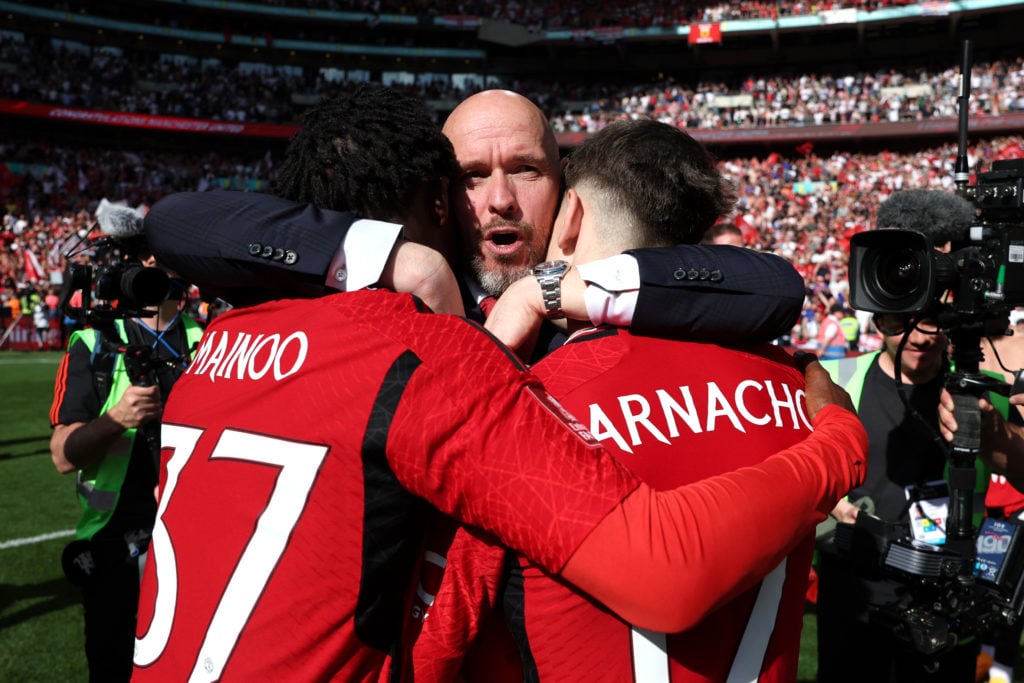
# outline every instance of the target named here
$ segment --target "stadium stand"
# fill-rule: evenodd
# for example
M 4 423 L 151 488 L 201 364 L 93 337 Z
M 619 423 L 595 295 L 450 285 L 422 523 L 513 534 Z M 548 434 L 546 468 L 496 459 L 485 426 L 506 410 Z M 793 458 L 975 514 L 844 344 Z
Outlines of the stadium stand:
M 952 189 L 959 43 L 964 37 L 974 40 L 971 165 L 976 172 L 994 159 L 1024 155 L 1024 52 L 1009 25 L 1024 14 L 1024 3 L 1006 3 L 994 11 L 972 2 L 599 3 L 585 9 L 565 3 L 503 2 L 310 2 L 290 0 L 224 4 L 200 0 L 153 0 L 121 21 L 119 11 L 139 4 L 119 1 L 4 4 L 7 22 L 0 34 L 0 118 L 8 127 L 0 143 L 0 200 L 4 206 L 1 296 L 10 299 L 22 286 L 59 282 L 67 237 L 90 227 L 90 212 L 101 197 L 145 207 L 170 192 L 211 187 L 264 190 L 273 177 L 273 164 L 307 105 L 365 79 L 411 90 L 426 100 L 441 119 L 461 98 L 484 87 L 509 87 L 529 95 L 545 108 L 564 149 L 618 117 L 650 117 L 684 126 L 710 146 L 742 189 L 734 221 L 751 247 L 781 254 L 802 270 L 808 285 L 807 315 L 847 293 L 845 248 L 851 235 L 874 225 L 874 210 L 892 191 L 917 187 Z M 722 30 L 713 44 L 678 44 L 703 21 Z M 529 39 L 513 45 L 509 26 L 525 29 Z M 687 29 L 666 39 L 665 28 Z

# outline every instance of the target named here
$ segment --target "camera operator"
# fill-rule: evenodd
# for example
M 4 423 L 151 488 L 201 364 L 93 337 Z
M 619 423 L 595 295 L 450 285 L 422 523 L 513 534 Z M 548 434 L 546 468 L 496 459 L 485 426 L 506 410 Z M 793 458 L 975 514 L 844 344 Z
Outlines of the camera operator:
M 947 451 L 932 438 L 938 428 L 936 412 L 947 366 L 947 338 L 940 333 L 934 321 L 925 316 L 913 329 L 904 329 L 905 315 L 880 313 L 873 320 L 885 339 L 882 351 L 821 363 L 851 395 L 870 439 L 866 482 L 838 504 L 832 514 L 838 521 L 852 523 L 860 510 L 852 502 L 868 498 L 876 516 L 886 521 L 905 522 L 910 533 L 910 497 L 928 483 L 943 478 Z M 901 585 L 897 581 L 860 575 L 851 560 L 829 552 L 820 552 L 818 569 L 819 579 L 817 613 L 819 682 L 832 683 L 839 681 L 946 681 L 960 683 L 974 680 L 978 643 L 968 643 L 934 656 L 923 656 L 880 625 L 869 623 L 871 608 L 895 602 Z M 972 206 L 957 196 L 937 191 L 909 191 L 894 194 L 878 208 L 877 225 L 913 229 L 930 234 L 935 245 L 945 245 L 969 224 L 975 214 Z M 896 380 L 898 346 L 905 335 L 906 343 L 899 360 L 901 383 Z M 909 406 L 900 398 L 900 384 L 904 384 Z M 979 489 L 983 490 L 987 474 L 979 477 Z M 930 426 L 915 418 L 916 411 Z
M 82 510 L 74 540 L 64 551 L 64 567 L 70 581 L 81 586 L 85 621 L 85 646 L 91 681 L 128 681 L 131 675 L 141 567 L 155 519 L 159 420 L 167 393 L 185 368 L 202 333 L 199 325 L 182 311 L 184 288 L 172 284 L 168 297 L 147 317 L 108 320 L 73 333 L 58 371 L 50 417 L 54 429 L 50 444 L 53 463 L 60 473 L 77 472 L 77 491 Z M 152 370 L 145 387 L 131 383 L 132 358 L 125 359 L 131 353 L 143 355 Z M 143 266 L 156 266 L 154 258 L 136 236 L 120 245 L 137 257 Z

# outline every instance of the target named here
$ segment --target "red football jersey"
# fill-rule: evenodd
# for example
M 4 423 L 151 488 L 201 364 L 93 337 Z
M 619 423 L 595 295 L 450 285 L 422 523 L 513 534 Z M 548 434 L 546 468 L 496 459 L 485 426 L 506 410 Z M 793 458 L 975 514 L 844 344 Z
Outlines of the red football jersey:
M 617 457 L 655 489 L 667 489 L 756 463 L 809 435 L 811 427 L 803 405 L 803 376 L 786 353 L 770 345 L 744 350 L 636 336 L 620 330 L 599 330 L 579 336 L 533 368 L 560 402 L 580 418 L 605 445 L 614 444 Z M 699 681 L 795 681 L 805 594 L 812 551 L 812 538 L 794 539 L 794 550 L 774 572 L 719 607 L 695 627 L 683 633 L 667 635 L 635 629 L 523 558 L 510 579 L 503 604 L 521 645 L 526 644 L 527 680 L 531 663 L 540 681 L 584 680 L 591 682 L 689 683 Z M 755 528 L 774 523 L 772 508 L 748 522 Z M 741 534 L 724 530 L 714 543 L 737 543 Z
M 593 682 L 788 681 L 795 680 L 806 587 L 813 548 L 810 535 L 794 540 L 791 554 L 766 578 L 732 594 L 697 626 L 681 634 L 666 635 L 635 629 L 593 601 L 522 557 L 507 571 L 501 597 L 492 578 L 481 577 L 502 559 L 494 545 L 457 534 L 447 555 L 441 541 L 428 549 L 436 565 L 444 569 L 443 581 L 437 571 L 422 575 L 420 596 L 429 598 L 411 615 L 422 629 L 412 651 L 417 681 L 451 681 L 462 658 L 467 656 L 468 680 L 476 680 L 474 667 L 483 663 L 488 679 Z M 620 330 L 600 329 L 581 334 L 533 368 L 552 393 L 635 472 L 656 489 L 671 488 L 757 463 L 807 436 L 811 428 L 803 403 L 804 379 L 787 353 L 769 345 L 745 350 L 635 336 Z M 749 520 L 750 528 L 681 542 L 702 555 L 702 543 L 737 544 L 759 528 L 776 523 L 775 511 L 768 508 Z M 508 643 L 500 641 L 485 614 L 499 599 L 522 658 L 506 667 Z M 714 510 L 692 511 L 713 521 Z M 719 587 L 707 585 L 708 592 L 722 592 Z
M 502 543 L 521 549 L 552 570 L 558 571 L 597 523 L 638 485 L 636 481 L 581 433 L 537 383 L 478 327 L 459 318 L 419 312 L 412 297 L 376 291 L 348 293 L 310 301 L 280 301 L 224 314 L 211 324 L 187 373 L 179 380 L 164 413 L 159 509 L 141 594 L 134 677 L 136 681 L 201 680 L 375 680 L 399 636 L 400 616 L 408 607 L 416 555 L 420 553 L 426 499 L 446 513 L 494 532 Z M 572 511 L 555 523 L 539 510 Z

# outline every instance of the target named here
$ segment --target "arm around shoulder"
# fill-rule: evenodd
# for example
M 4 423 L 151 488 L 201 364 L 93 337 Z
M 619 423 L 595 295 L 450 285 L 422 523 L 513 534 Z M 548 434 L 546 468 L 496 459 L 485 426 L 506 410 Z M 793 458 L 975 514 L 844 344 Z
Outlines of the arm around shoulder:
M 638 250 L 627 252 L 636 258 L 640 269 L 640 289 L 631 329 L 642 334 L 685 337 L 701 341 L 748 342 L 768 341 L 788 333 L 799 318 L 804 298 L 803 280 L 790 263 L 779 256 L 726 245 L 679 245 L 674 247 Z
M 634 491 L 595 528 L 566 563 L 562 575 L 631 623 L 653 630 L 674 632 L 691 627 L 711 610 L 772 571 L 800 538 L 809 533 L 848 491 L 861 483 L 865 472 L 867 436 L 855 415 L 837 405 L 824 408 L 814 421 L 815 432 L 802 442 L 772 456 L 756 466 L 748 467 L 669 491 L 653 491 L 645 485 Z

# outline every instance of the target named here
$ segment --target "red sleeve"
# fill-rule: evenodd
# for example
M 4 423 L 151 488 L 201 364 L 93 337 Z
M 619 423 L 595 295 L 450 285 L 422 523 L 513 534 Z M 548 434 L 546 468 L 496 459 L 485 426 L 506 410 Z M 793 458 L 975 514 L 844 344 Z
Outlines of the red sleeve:
M 485 353 L 463 359 L 465 366 L 421 367 L 412 376 L 394 417 L 387 444 L 387 456 L 400 485 L 456 519 L 494 534 L 503 544 L 524 554 L 545 568 L 557 572 L 596 525 L 640 484 L 639 480 L 596 442 L 582 425 L 570 415 L 543 389 L 535 376 L 512 367 L 504 357 L 493 353 L 493 346 Z M 474 362 L 489 363 L 490 367 L 475 367 Z
M 407 631 L 402 638 L 414 637 L 412 660 L 417 683 L 440 683 L 455 680 L 463 661 L 489 615 L 495 613 L 507 550 L 487 534 L 464 526 L 452 529 L 456 522 L 447 518 L 439 524 L 431 524 L 418 587 L 410 617 L 418 623 L 419 633 Z
M 632 493 L 586 538 L 564 567 L 563 577 L 599 600 L 627 621 L 647 629 L 674 633 L 691 627 L 710 610 L 770 571 L 814 525 L 823 520 L 839 499 L 864 479 L 868 438 L 857 416 L 837 406 L 828 406 L 814 419 L 815 432 L 804 441 L 768 458 L 764 462 L 669 491 L 654 492 L 645 484 Z

